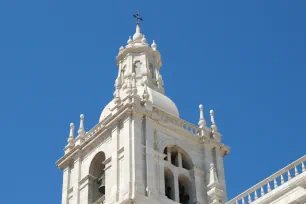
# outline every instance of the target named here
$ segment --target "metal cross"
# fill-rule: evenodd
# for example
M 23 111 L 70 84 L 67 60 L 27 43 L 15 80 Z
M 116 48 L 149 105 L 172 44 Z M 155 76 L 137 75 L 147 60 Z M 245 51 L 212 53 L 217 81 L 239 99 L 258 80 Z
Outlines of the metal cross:
M 140 10 L 137 10 L 137 13 L 132 16 L 137 19 L 137 24 L 139 24 L 141 20 L 142 22 L 143 20 L 143 19 L 140 15 Z

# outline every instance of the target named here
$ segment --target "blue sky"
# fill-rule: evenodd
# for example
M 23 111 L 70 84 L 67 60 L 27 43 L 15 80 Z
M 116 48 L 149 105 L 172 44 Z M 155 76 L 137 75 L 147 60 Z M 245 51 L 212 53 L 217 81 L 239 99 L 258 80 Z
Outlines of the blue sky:
M 114 82 L 117 72 L 115 57 L 121 45 L 125 45 L 129 35 L 134 34 L 135 22 L 131 15 L 140 8 L 145 20 L 141 28 L 150 43 L 154 38 L 162 55 L 163 65 L 161 71 L 165 84 L 166 94 L 177 104 L 182 118 L 196 124 L 199 118 L 198 105 L 203 103 L 207 120 L 211 108 L 215 109 L 216 121 L 219 129 L 223 135 L 223 141 L 232 148 L 232 152 L 225 158 L 225 168 L 229 198 L 233 197 L 293 161 L 305 154 L 306 72 L 306 55 L 305 1 L 262 0 L 254 1 L 161 1 L 133 1 L 27 0 L 0 1 L 0 89 L 2 97 L 0 103 L 1 152 L 2 157 L 1 166 L 2 184 L 0 188 L 0 203 L 6 204 L 17 203 L 26 203 L 49 204 L 60 203 L 62 178 L 61 172 L 55 165 L 55 161 L 62 156 L 69 131 L 69 123 L 74 121 L 77 127 L 80 113 L 85 113 L 85 126 L 87 131 L 97 123 L 101 110 L 112 98 Z

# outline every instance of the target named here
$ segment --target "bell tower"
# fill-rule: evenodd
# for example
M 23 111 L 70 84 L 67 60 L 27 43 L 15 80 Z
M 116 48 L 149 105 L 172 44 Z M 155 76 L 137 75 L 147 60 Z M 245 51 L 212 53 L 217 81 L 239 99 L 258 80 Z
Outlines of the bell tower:
M 75 137 L 74 124 L 70 123 L 70 133 L 68 137 L 68 143 L 64 149 L 64 155 L 55 163 L 63 171 L 62 204 L 77 204 L 152 203 L 157 204 L 161 203 L 168 204 L 178 203 L 191 204 L 197 203 L 202 204 L 222 204 L 227 200 L 223 161 L 223 157 L 229 153 L 230 149 L 221 142 L 221 135 L 217 128 L 213 111 L 210 111 L 210 125 L 208 126 L 204 117 L 203 105 L 200 105 L 200 118 L 198 126 L 192 124 L 180 118 L 178 109 L 173 101 L 165 95 L 164 84 L 160 71 L 162 60 L 155 41 L 149 46 L 138 21 L 134 36 L 129 38 L 126 46 L 121 46 L 116 59 L 118 70 L 113 98 L 101 112 L 99 122 L 89 130 L 85 132 L 84 123 L 84 115 L 81 115 L 79 128 Z

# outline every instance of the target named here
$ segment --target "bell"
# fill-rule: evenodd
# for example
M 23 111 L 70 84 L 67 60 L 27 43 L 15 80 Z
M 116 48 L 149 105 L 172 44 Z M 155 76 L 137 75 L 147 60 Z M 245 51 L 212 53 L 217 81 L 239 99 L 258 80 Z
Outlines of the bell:
M 98 189 L 101 194 L 105 195 L 105 178 L 103 174 L 98 180 L 99 188 Z
M 99 192 L 104 195 L 105 195 L 105 186 L 101 184 L 99 187 Z

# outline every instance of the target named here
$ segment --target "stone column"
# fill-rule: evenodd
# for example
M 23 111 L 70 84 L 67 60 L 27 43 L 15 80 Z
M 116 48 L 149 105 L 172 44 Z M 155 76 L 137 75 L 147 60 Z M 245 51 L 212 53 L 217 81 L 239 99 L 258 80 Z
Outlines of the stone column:
M 158 152 L 158 150 L 155 151 L 156 169 L 156 183 L 157 193 L 161 195 L 165 195 L 165 185 L 164 176 L 164 162 L 165 155 L 162 153 Z
M 171 163 L 171 147 L 167 147 L 167 161 Z
M 69 183 L 70 171 L 70 167 L 69 165 L 65 167 L 63 171 L 63 177 L 62 192 L 62 204 L 67 204 L 68 202 L 68 197 Z
M 175 197 L 175 201 L 178 202 L 179 202 L 179 180 L 177 168 L 174 168 L 173 174 L 174 178 L 174 183 Z
M 164 162 L 167 162 L 165 161 L 162 159 L 163 160 L 159 160 L 158 165 L 159 174 L 159 178 L 156 178 L 160 181 L 159 186 L 159 190 L 160 194 L 164 195 L 165 197 L 165 179 L 164 170 L 165 172 Z
M 183 167 L 182 162 L 182 153 L 180 152 L 178 152 L 178 167 L 182 168 Z

